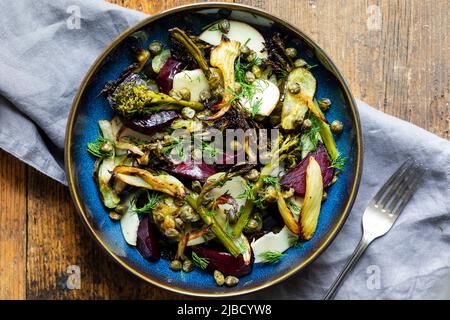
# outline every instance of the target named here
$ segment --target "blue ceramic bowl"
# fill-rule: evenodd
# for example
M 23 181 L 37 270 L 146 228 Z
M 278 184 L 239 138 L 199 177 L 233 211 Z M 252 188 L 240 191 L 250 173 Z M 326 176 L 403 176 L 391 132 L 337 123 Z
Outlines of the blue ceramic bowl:
M 282 20 L 260 10 L 240 5 L 217 3 L 204 3 L 176 8 L 148 18 L 123 33 L 103 52 L 90 69 L 85 77 L 75 98 L 68 121 L 66 140 L 66 167 L 69 185 L 73 199 L 82 219 L 90 232 L 98 242 L 120 265 L 148 282 L 178 293 L 201 296 L 229 296 L 252 292 L 267 287 L 285 279 L 307 266 L 330 244 L 344 223 L 356 196 L 362 170 L 362 144 L 360 123 L 354 100 L 344 79 L 328 56 L 310 39 L 300 31 Z M 94 159 L 86 152 L 86 144 L 96 138 L 98 130 L 98 119 L 112 119 L 113 113 L 105 98 L 98 97 L 98 93 L 107 81 L 116 78 L 122 70 L 135 60 L 130 48 L 135 40 L 129 36 L 138 31 L 144 31 L 147 36 L 144 45 L 148 46 L 149 42 L 157 39 L 167 44 L 168 28 L 180 27 L 200 34 L 201 28 L 218 19 L 224 15 L 231 15 L 231 19 L 243 21 L 258 28 L 266 38 L 278 31 L 287 37 L 289 46 L 296 47 L 301 57 L 312 65 L 319 65 L 311 70 L 318 81 L 316 98 L 326 97 L 332 100 L 333 106 L 326 116 L 330 119 L 340 119 L 344 125 L 344 132 L 337 137 L 338 148 L 348 158 L 344 170 L 340 173 L 338 181 L 328 189 L 328 201 L 323 203 L 315 236 L 302 247 L 289 249 L 286 256 L 279 263 L 271 265 L 256 264 L 252 273 L 242 278 L 238 286 L 231 288 L 216 286 L 212 276 L 198 270 L 182 275 L 178 272 L 172 272 L 168 267 L 168 261 L 162 259 L 156 263 L 149 262 L 142 258 L 135 248 L 127 245 L 123 238 L 119 224 L 110 220 L 107 210 L 102 204 L 97 187 L 92 177 Z

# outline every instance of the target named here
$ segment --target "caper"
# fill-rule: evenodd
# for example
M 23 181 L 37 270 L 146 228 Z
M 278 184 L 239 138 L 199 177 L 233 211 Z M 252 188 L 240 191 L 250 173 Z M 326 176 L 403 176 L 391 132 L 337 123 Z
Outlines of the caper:
M 341 133 L 343 130 L 343 126 L 342 122 L 338 120 L 335 120 L 331 123 L 330 128 L 333 133 Z
M 188 107 L 184 107 L 181 112 L 182 116 L 188 119 L 192 119 L 195 116 L 196 112 L 194 109 Z
M 248 46 L 244 45 L 241 45 L 240 50 L 240 52 L 241 54 L 246 56 L 247 55 L 251 52 L 251 51 Z
M 104 141 L 100 147 L 100 151 L 107 153 L 110 153 L 113 149 L 113 144 L 109 141 L 105 141 L 105 143 Z
M 214 272 L 214 279 L 216 283 L 218 286 L 222 286 L 225 282 L 225 278 L 223 274 L 220 271 L 216 270 Z
M 169 96 L 170 96 L 175 99 L 178 100 L 182 100 L 182 97 L 179 91 L 174 89 L 172 89 L 171 91 L 170 89 Z
M 266 189 L 264 195 L 264 200 L 268 202 L 273 202 L 277 200 L 278 193 L 276 189 L 273 185 L 269 185 Z
M 291 83 L 288 88 L 289 92 L 293 94 L 297 94 L 300 93 L 301 89 L 301 87 L 299 83 L 295 82 L 293 83 Z
M 248 233 L 253 233 L 259 231 L 261 226 L 260 227 L 260 223 L 255 219 L 251 218 L 248 222 L 244 229 L 245 232 Z
M 111 211 L 109 214 L 110 219 L 114 221 L 117 221 L 121 219 L 122 217 L 122 215 L 114 211 Z
M 165 231 L 165 234 L 168 238 L 172 239 L 176 239 L 180 236 L 179 232 L 175 229 L 174 228 L 170 228 Z
M 253 64 L 251 72 L 252 71 L 256 78 L 260 78 L 262 73 L 261 67 L 257 66 L 259 65 L 254 65 Z
M 324 111 L 328 110 L 331 105 L 331 103 L 330 99 L 326 98 L 321 98 L 318 102 L 319 106 L 322 111 Z
M 174 271 L 179 271 L 181 270 L 183 266 L 181 262 L 178 260 L 174 260 L 170 263 L 169 268 Z
M 322 195 L 322 201 L 325 201 L 326 200 L 328 196 L 327 192 L 324 191 Z
M 202 185 L 200 181 L 196 180 L 198 181 L 193 181 L 192 184 L 192 190 L 197 193 L 200 193 L 202 189 Z
M 297 68 L 304 67 L 308 65 L 308 64 L 305 60 L 301 59 L 297 59 L 296 61 L 295 59 L 294 66 Z
M 213 90 L 212 95 L 216 97 L 223 96 L 224 92 L 224 88 L 220 85 L 218 86 Z
M 194 264 L 191 260 L 186 260 L 183 262 L 182 269 L 183 271 L 188 273 L 194 270 L 195 265 Z
M 233 91 L 238 94 L 242 92 L 242 86 L 239 82 L 235 82 L 234 84 Z
M 249 62 L 253 62 L 257 57 L 257 55 L 255 51 L 251 51 L 246 57 L 246 60 Z
M 295 190 L 293 188 L 289 188 L 289 189 L 282 192 L 283 199 L 284 198 L 286 199 L 292 197 L 294 194 Z
M 309 130 L 312 128 L 312 124 L 313 125 L 311 120 L 310 119 L 306 119 L 303 121 L 302 128 L 305 130 Z
M 191 93 L 189 89 L 184 87 L 185 88 L 181 88 L 179 91 L 180 97 L 181 95 L 182 100 L 189 101 L 191 97 Z
M 115 209 L 116 212 L 120 214 L 124 214 L 128 209 L 128 206 L 123 204 L 119 204 Z
M 205 101 L 211 98 L 211 96 L 210 91 L 205 89 L 206 90 L 202 90 L 199 94 L 199 97 L 201 101 Z
M 199 217 L 198 216 L 190 205 L 184 205 L 180 210 L 180 214 L 179 216 L 182 221 L 186 223 L 191 222 L 198 221 Z
M 253 169 L 249 171 L 245 176 L 245 178 L 251 181 L 256 181 L 259 177 L 260 174 L 258 170 L 257 169 Z
M 221 32 L 224 33 L 228 33 L 230 29 L 230 22 L 226 19 L 221 20 L 218 24 L 218 27 Z
M 159 41 L 157 40 L 150 42 L 149 48 L 150 52 L 154 55 L 158 55 L 162 52 L 163 48 L 163 44 Z
M 285 50 L 285 54 L 289 57 L 291 58 L 295 58 L 297 55 L 297 50 L 295 48 L 291 47 L 290 48 L 286 48 Z
M 208 80 L 209 83 L 211 88 L 215 88 L 216 87 L 220 84 L 222 80 L 222 76 L 220 70 L 216 68 L 210 68 L 210 74 Z
M 237 285 L 239 283 L 239 279 L 237 277 L 231 276 L 227 276 L 225 279 L 225 283 L 228 287 L 232 287 Z
M 302 126 L 302 125 L 304 121 L 304 119 L 302 118 L 300 118 L 295 121 L 295 125 L 296 127 L 301 126 Z
M 250 71 L 247 71 L 245 74 L 244 79 L 246 83 L 251 84 L 256 80 L 256 78 L 254 73 Z

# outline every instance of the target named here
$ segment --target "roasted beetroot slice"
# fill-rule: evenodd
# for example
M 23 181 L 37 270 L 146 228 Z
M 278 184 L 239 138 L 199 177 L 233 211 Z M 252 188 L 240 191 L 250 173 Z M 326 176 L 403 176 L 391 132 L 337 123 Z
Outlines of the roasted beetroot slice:
M 334 169 L 330 167 L 332 162 L 329 160 L 327 150 L 323 144 L 319 144 L 316 151 L 308 154 L 299 164 L 284 175 L 280 180 L 280 184 L 288 188 L 293 188 L 298 195 L 304 196 L 306 187 L 306 171 L 309 161 L 309 157 L 313 156 L 320 166 L 323 179 L 323 183 L 324 187 L 328 186 L 332 180 L 334 173 Z
M 214 249 L 197 246 L 191 248 L 199 257 L 205 258 L 209 260 L 208 269 L 213 271 L 217 270 L 221 272 L 226 276 L 230 275 L 240 277 L 251 273 L 254 259 L 253 254 L 249 263 L 245 264 L 244 260 L 242 255 L 235 257 L 229 253 L 225 252 L 218 251 Z
M 181 177 L 191 180 L 196 180 L 205 181 L 207 178 L 216 173 L 215 168 L 203 162 L 199 163 L 192 161 L 181 163 L 177 165 L 169 171 L 178 175 Z
M 158 246 L 155 233 L 153 226 L 150 222 L 149 216 L 145 215 L 141 220 L 138 228 L 137 237 L 137 249 L 142 256 L 146 259 L 150 261 L 154 262 L 159 260 L 161 255 Z
M 169 58 L 166 62 L 162 67 L 159 73 L 156 81 L 161 91 L 162 92 L 168 94 L 173 87 L 173 80 L 174 76 L 182 70 L 183 64 L 183 63 L 173 59 Z
M 178 114 L 174 111 L 161 111 L 151 114 L 151 115 L 136 117 L 129 120 L 125 123 L 125 126 L 138 132 L 145 134 L 151 134 L 155 132 L 159 131 L 165 127 L 170 125 L 174 120 L 178 118 Z

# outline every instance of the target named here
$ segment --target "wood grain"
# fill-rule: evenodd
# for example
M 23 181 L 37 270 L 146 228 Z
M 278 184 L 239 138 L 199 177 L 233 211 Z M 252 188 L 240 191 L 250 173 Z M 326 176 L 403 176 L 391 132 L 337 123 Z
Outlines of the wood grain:
M 363 0 L 359 1 L 341 0 L 242 0 L 237 2 L 258 7 L 289 21 L 311 36 L 332 58 L 348 82 L 354 95 L 380 110 L 416 124 L 444 138 L 449 138 L 450 115 L 449 106 L 449 93 L 450 87 L 448 63 L 450 61 L 448 15 L 450 4 L 447 0 Z M 178 298 L 178 296 L 144 283 L 120 268 L 103 252 L 87 233 L 76 214 L 67 189 L 62 186 L 0 151 L 0 298 L 59 299 L 113 299 L 128 298 L 157 299 Z M 114 3 L 151 14 L 176 6 L 199 1 L 108 0 Z M 67 288 L 68 268 L 71 264 L 79 266 L 81 271 L 81 287 L 78 291 Z

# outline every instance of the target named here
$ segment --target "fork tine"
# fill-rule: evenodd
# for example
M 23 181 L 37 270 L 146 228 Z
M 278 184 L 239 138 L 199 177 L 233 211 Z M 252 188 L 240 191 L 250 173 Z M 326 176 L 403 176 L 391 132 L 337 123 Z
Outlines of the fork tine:
M 408 158 L 387 181 L 377 193 L 373 198 L 373 202 L 374 200 L 377 204 L 388 189 L 394 180 L 398 178 L 402 173 L 405 168 L 410 164 L 411 160 L 412 159 Z
M 390 188 L 386 193 L 386 194 L 380 202 L 379 204 L 382 208 L 386 208 L 388 206 L 387 205 L 394 195 L 398 194 L 401 188 L 405 183 L 409 179 L 414 176 L 414 172 L 418 169 L 414 162 L 412 164 L 408 166 L 402 174 L 392 183 Z
M 422 173 L 422 170 L 420 166 L 414 166 L 414 168 L 411 168 L 409 175 L 405 178 L 395 191 L 393 195 L 392 194 L 391 199 L 385 201 L 385 203 L 384 208 L 389 211 L 392 212 L 392 211 L 398 204 L 407 190 L 408 186 L 409 186 L 415 183 L 415 182 Z
M 403 199 L 398 207 L 392 211 L 392 214 L 397 215 L 399 215 L 403 210 L 406 206 L 414 194 L 418 187 L 420 183 L 425 172 L 425 170 L 422 170 L 421 172 L 411 184 L 408 191 L 404 194 Z

